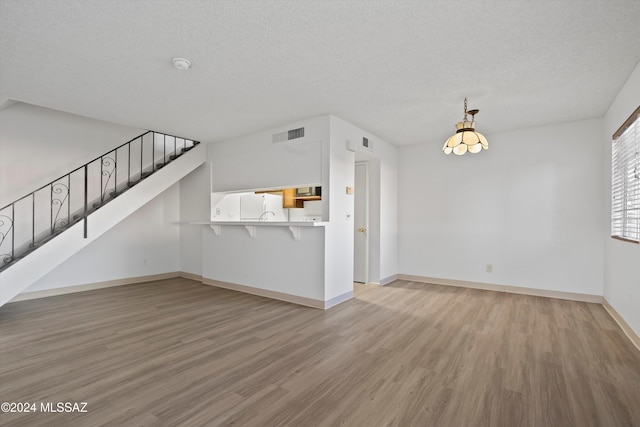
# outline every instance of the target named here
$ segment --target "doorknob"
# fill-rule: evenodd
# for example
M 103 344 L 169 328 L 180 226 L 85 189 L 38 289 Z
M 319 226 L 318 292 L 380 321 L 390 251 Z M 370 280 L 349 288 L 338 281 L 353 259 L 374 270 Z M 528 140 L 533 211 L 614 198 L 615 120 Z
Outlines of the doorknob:
M 365 228 L 363 227 L 361 227 L 357 230 L 362 233 L 366 232 L 365 231 Z

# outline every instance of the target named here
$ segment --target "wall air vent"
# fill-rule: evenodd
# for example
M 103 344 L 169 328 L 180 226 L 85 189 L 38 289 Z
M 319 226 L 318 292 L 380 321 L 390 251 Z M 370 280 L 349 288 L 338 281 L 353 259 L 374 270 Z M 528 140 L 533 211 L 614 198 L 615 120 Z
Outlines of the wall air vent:
M 272 142 L 275 143 L 283 142 L 304 137 L 305 135 L 305 127 L 294 129 L 278 133 L 272 135 Z
M 304 127 L 300 128 L 291 130 L 288 131 L 288 140 L 304 137 Z

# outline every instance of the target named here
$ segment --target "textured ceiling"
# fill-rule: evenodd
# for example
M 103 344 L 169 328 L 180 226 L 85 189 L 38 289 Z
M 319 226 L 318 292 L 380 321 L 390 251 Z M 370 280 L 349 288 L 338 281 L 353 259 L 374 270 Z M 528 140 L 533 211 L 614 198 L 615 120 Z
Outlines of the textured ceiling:
M 130 126 L 151 129 L 211 142 L 279 126 L 298 119 L 329 113 L 339 116 L 396 145 L 431 143 L 440 146 L 462 116 L 462 99 L 467 95 L 470 108 L 479 108 L 478 129 L 490 138 L 491 133 L 517 128 L 602 116 L 640 59 L 640 0 L 613 0 L 355 1 L 257 0 L 253 1 L 137 0 L 0 0 L 0 100 L 12 99 Z M 190 59 L 194 68 L 184 73 L 173 68 L 170 59 L 177 56 Z

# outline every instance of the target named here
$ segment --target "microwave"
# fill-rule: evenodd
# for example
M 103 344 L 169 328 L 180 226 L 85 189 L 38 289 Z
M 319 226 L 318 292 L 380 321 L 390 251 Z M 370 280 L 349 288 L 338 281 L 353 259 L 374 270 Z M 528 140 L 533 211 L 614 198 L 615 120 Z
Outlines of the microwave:
M 316 187 L 302 187 L 296 188 L 296 197 L 321 196 L 321 188 L 323 187 L 318 186 Z

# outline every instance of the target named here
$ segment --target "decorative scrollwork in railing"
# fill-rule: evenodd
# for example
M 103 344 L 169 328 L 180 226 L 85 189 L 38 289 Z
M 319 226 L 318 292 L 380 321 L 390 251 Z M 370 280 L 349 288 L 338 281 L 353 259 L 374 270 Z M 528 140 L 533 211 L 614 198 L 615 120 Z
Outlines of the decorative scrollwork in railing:
M 116 168 L 116 161 L 111 157 L 103 157 L 101 163 L 101 175 L 108 178 L 104 181 L 101 196 L 103 202 L 106 197 L 107 190 L 109 182 Z
M 65 229 L 69 222 L 70 221 L 66 218 L 60 218 L 62 219 L 58 219 L 54 222 L 53 227 L 54 232 L 57 230 L 61 230 Z
M 1 255 L 0 256 L 0 261 L 2 264 L 6 264 L 10 263 L 13 259 L 13 257 L 9 254 L 3 254 Z
M 0 248 L 7 236 L 10 232 L 13 227 L 13 220 L 11 217 L 4 215 L 0 215 Z
M 52 197 L 51 201 L 52 209 L 51 229 L 51 233 L 55 233 L 57 225 L 64 226 L 68 223 L 67 219 L 58 219 L 59 214 L 61 209 L 67 200 L 69 193 L 69 187 L 62 183 L 58 182 L 53 184 L 51 188 Z
M 11 231 L 13 227 L 13 221 L 11 217 L 4 215 L 0 215 L 0 248 Z M 10 253 L 0 255 L 0 260 L 2 264 L 6 264 L 12 261 L 13 257 Z

